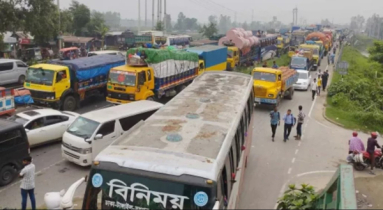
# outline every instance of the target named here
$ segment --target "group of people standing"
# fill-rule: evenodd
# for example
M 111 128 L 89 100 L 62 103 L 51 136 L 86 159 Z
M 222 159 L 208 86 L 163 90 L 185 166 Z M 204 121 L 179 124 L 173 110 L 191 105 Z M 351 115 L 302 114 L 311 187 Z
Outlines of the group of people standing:
M 296 130 L 298 135 L 294 136 L 296 140 L 301 140 L 302 132 L 302 125 L 306 116 L 303 112 L 303 108 L 301 105 L 298 107 L 299 113 L 297 117 L 298 117 L 298 119 L 291 113 L 291 109 L 288 109 L 287 113 L 283 116 L 282 120 L 284 121 L 284 132 L 283 134 L 284 138 L 284 142 L 285 142 L 290 139 L 289 138 L 292 128 L 296 125 L 297 125 Z M 275 107 L 273 111 L 270 112 L 271 123 L 272 137 L 272 141 L 274 142 L 275 135 L 277 128 L 280 124 L 281 119 L 280 114 L 277 109 L 277 107 Z
M 322 91 L 326 91 L 327 83 L 328 85 L 329 73 L 327 69 L 322 75 L 320 68 L 318 71 L 317 78 L 314 78 L 312 82 L 311 81 L 312 99 L 313 100 L 315 99 L 315 95 L 320 96 L 321 89 Z

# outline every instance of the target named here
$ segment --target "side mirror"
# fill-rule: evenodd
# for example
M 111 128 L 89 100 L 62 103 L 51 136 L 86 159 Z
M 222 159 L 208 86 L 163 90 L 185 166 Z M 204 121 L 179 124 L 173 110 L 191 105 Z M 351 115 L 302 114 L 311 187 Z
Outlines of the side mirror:
M 94 140 L 98 140 L 103 138 L 103 135 L 101 134 L 97 134 L 94 138 Z

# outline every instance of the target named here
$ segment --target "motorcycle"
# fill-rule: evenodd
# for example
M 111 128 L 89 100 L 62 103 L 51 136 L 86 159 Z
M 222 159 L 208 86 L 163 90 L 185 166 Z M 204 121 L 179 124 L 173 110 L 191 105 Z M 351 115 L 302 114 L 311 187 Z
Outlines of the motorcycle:
M 366 151 L 361 152 L 363 153 L 355 154 L 353 156 L 353 165 L 354 169 L 358 171 L 362 171 L 369 167 L 371 164 L 370 158 L 370 154 Z M 374 157 L 375 155 L 375 167 L 383 169 L 383 157 L 382 155 L 383 151 L 383 147 L 379 150 L 375 150 Z

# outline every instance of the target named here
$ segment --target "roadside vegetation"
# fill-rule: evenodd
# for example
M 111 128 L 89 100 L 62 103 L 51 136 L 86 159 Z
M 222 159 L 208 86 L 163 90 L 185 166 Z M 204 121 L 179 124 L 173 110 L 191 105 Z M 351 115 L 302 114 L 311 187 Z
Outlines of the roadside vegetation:
M 362 52 L 367 52 L 367 50 L 368 48 L 373 46 L 374 40 L 374 39 L 369 37 L 365 35 L 355 35 L 352 39 L 350 43 L 357 49 Z
M 297 209 L 305 210 L 308 209 L 314 209 L 315 207 L 315 203 L 318 199 L 318 197 L 316 193 L 315 192 L 314 187 L 306 184 L 302 184 L 299 189 L 293 184 L 289 185 L 289 189 L 285 191 L 283 197 L 279 198 L 278 203 L 277 209 L 292 209 L 290 210 Z
M 328 90 L 327 106 L 326 111 L 326 116 L 350 129 L 353 129 L 365 131 L 376 131 L 383 132 L 383 67 L 381 63 L 378 59 L 371 59 L 376 57 L 383 52 L 383 48 L 380 48 L 383 44 L 382 42 L 375 42 L 374 45 L 379 47 L 373 47 L 369 49 L 370 58 L 368 58 L 362 55 L 357 48 L 349 46 L 344 47 L 342 61 L 347 61 L 349 64 L 348 74 L 342 79 L 341 75 L 334 71 L 333 75 L 332 82 Z
M 276 64 L 279 66 L 288 66 L 290 63 L 290 56 L 289 58 L 288 54 L 285 54 L 279 57 L 275 57 L 273 58 L 268 60 L 267 62 L 267 66 L 272 67 L 273 63 L 273 61 L 276 61 Z M 236 71 L 248 74 L 250 74 L 254 67 L 255 66 L 252 66 L 248 67 L 238 67 L 237 66 Z M 264 62 L 256 64 L 256 67 L 262 67 L 263 63 Z

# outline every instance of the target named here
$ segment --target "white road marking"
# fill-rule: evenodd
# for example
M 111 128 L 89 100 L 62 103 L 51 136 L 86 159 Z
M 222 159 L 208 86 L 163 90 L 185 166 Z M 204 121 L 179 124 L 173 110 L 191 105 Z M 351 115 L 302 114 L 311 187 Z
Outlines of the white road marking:
M 50 165 L 50 166 L 47 167 L 42 169 L 42 170 L 35 172 L 35 176 L 42 174 L 43 172 L 56 165 L 57 164 L 58 164 L 64 161 L 66 159 L 62 159 L 62 160 Z M 20 179 L 19 181 L 15 182 L 8 186 L 0 190 L 0 193 L 2 193 L 2 192 L 7 190 L 16 185 L 21 183 L 22 180 Z
M 314 171 L 302 173 L 297 175 L 297 177 L 299 177 L 311 174 L 320 173 L 335 173 L 335 171 L 333 170 L 329 171 L 331 170 L 324 170 L 322 171 Z
M 295 156 L 292 160 L 292 163 L 296 162 L 295 161 Z
M 288 174 L 290 174 L 292 169 L 291 166 L 288 170 Z
M 301 144 L 301 141 L 299 141 L 298 146 L 302 145 Z
M 312 103 L 308 116 L 311 117 L 312 110 L 313 110 L 317 97 L 317 95 L 314 99 L 314 101 Z
M 296 148 L 295 155 L 297 154 L 299 150 L 297 149 Z

